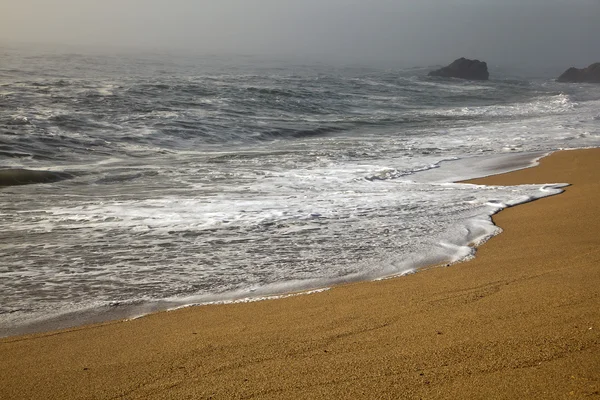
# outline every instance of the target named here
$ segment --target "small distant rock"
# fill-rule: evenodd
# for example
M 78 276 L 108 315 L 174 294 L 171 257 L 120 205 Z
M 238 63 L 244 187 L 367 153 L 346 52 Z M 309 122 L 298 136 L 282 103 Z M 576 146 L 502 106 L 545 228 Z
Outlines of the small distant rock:
M 0 169 L 0 187 L 8 186 L 32 184 L 43 183 L 50 183 L 72 178 L 74 178 L 72 174 L 64 172 L 49 171 L 41 170 L 13 169 Z
M 586 68 L 579 69 L 574 67 L 570 68 L 561 75 L 557 80 L 558 82 L 575 83 L 600 83 L 600 62 L 592 64 Z
M 486 61 L 485 62 L 463 58 L 459 58 L 449 65 L 440 69 L 430 72 L 428 76 L 434 76 L 472 80 L 489 80 L 489 74 Z

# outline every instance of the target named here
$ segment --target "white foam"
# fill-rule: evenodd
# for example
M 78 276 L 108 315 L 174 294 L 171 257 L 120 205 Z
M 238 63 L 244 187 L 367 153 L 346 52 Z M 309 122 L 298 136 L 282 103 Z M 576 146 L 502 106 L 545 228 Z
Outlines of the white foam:
M 176 302 L 183 303 L 183 305 L 172 308 L 169 310 L 175 310 L 192 306 L 213 305 L 235 304 L 242 303 L 249 303 L 261 301 L 281 299 L 320 293 L 330 290 L 332 288 L 326 287 L 322 288 L 298 292 L 276 295 L 250 296 L 228 300 L 224 300 L 202 301 L 202 298 L 195 297 L 179 298 L 171 299 L 171 301 Z
M 51 234 L 42 241 L 25 246 L 33 263 L 43 259 L 44 268 L 19 268 L 19 274 L 3 274 L 3 285 L 17 289 L 25 272 L 30 281 L 45 281 L 49 286 L 42 292 L 52 309 L 67 292 L 81 286 L 94 293 L 95 302 L 109 302 L 130 291 L 133 298 L 140 285 L 151 298 L 164 298 L 166 303 L 182 305 L 268 297 L 277 293 L 295 292 L 347 282 L 406 274 L 426 265 L 456 262 L 473 255 L 472 245 L 498 232 L 489 217 L 501 208 L 558 192 L 557 185 L 529 185 L 513 187 L 491 187 L 475 185 L 398 180 L 369 181 L 363 178 L 382 166 L 350 163 L 344 168 L 337 164 L 317 168 L 273 171 L 245 187 L 229 188 L 200 184 L 192 197 L 160 194 L 157 198 L 110 200 L 65 193 L 39 209 L 27 209 L 12 215 L 6 220 L 14 234 Z M 18 247 L 0 247 L 4 259 L 16 266 L 12 254 Z M 6 326 L 19 323 L 19 312 L 0 316 Z M 94 307 L 89 301 L 79 300 L 77 307 Z M 197 294 L 174 296 L 165 294 L 179 291 Z
M 430 111 L 431 114 L 442 116 L 459 116 L 472 117 L 476 116 L 501 117 L 509 117 L 513 118 L 533 115 L 538 116 L 544 114 L 550 114 L 565 113 L 577 106 L 577 103 L 573 102 L 567 94 L 559 94 L 551 97 L 544 96 L 525 103 L 515 103 L 508 105 L 501 105 L 466 107 L 456 108 L 438 109 Z

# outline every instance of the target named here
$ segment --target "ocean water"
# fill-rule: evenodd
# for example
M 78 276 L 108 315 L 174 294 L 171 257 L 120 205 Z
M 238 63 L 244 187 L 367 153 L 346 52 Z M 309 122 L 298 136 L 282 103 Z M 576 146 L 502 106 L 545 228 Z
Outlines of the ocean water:
M 344 282 L 374 279 L 410 273 L 425 265 L 453 263 L 474 256 L 473 246 L 500 232 L 491 222 L 491 215 L 505 207 L 561 192 L 562 182 L 547 182 L 534 185 L 495 187 L 453 183 L 459 180 L 531 166 L 539 157 L 558 149 L 600 146 L 600 86 L 558 84 L 550 76 L 493 71 L 490 82 L 473 82 L 426 77 L 429 68 L 390 69 L 298 63 L 249 57 L 95 54 L 0 47 L 0 169 L 23 169 L 64 173 L 56 182 L 0 187 L 0 336 L 141 315 L 148 312 L 194 304 L 251 299 L 321 288 Z

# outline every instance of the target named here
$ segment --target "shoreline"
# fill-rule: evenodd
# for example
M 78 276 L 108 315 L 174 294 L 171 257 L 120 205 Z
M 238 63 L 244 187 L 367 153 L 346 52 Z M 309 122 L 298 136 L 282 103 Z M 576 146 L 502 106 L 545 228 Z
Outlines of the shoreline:
M 557 182 L 571 183 L 564 193 L 502 210 L 492 218 L 505 231 L 477 249 L 477 258 L 445 268 L 430 268 L 401 278 L 341 285 L 324 292 L 269 301 L 195 307 L 152 314 L 129 322 L 111 322 L 61 331 L 0 339 L 0 398 L 185 398 L 333 398 L 338 397 L 391 398 L 575 398 L 600 396 L 600 234 L 600 171 L 600 148 L 557 152 L 541 160 L 540 166 L 468 181 L 472 183 L 502 185 Z
M 411 255 L 414 265 L 383 275 L 362 275 L 320 279 L 316 278 L 302 282 L 298 282 L 292 287 L 285 289 L 266 286 L 254 291 L 240 290 L 217 295 L 206 294 L 186 297 L 127 302 L 119 302 L 74 310 L 39 319 L 35 319 L 9 328 L 0 327 L 0 338 L 6 338 L 75 328 L 95 324 L 132 320 L 156 313 L 175 310 L 188 307 L 252 302 L 256 301 L 271 300 L 320 291 L 347 284 L 397 278 L 431 268 L 464 262 L 465 258 L 447 260 L 438 262 L 427 261 L 427 256 L 415 257 Z M 540 160 L 553 152 L 539 152 L 535 152 L 469 156 L 461 159 L 440 161 L 438 167 L 416 172 L 413 176 L 417 182 L 434 183 L 466 183 L 470 179 L 482 178 L 533 167 L 538 164 Z M 477 247 L 498 233 L 490 233 L 484 237 L 474 240 L 475 246 L 470 246 L 467 236 L 459 247 Z M 448 162 L 452 167 L 444 167 Z M 493 214 L 489 214 L 490 222 Z M 557 187 L 553 189 L 563 191 Z M 473 170 L 479 171 L 473 174 Z M 466 256 L 467 260 L 472 256 Z

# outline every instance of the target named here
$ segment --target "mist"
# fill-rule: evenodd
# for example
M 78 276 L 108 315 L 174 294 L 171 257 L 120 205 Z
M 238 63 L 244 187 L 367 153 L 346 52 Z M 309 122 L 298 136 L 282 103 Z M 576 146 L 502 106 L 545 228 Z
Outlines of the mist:
M 206 0 L 202 1 L 184 0 L 161 1 L 155 0 L 90 1 L 62 0 L 2 0 L 0 7 L 0 40 L 4 43 L 39 43 L 93 47 L 112 46 L 126 48 L 202 53 L 270 55 L 344 62 L 396 64 L 400 66 L 419 66 L 447 63 L 460 56 L 482 59 L 496 65 L 547 66 L 584 66 L 600 59 L 600 0 L 545 1 L 541 0 L 520 1 L 464 0 L 445 0 L 408 1 L 375 0 L 368 2 L 353 0 L 307 0 L 294 2 L 270 0 Z

